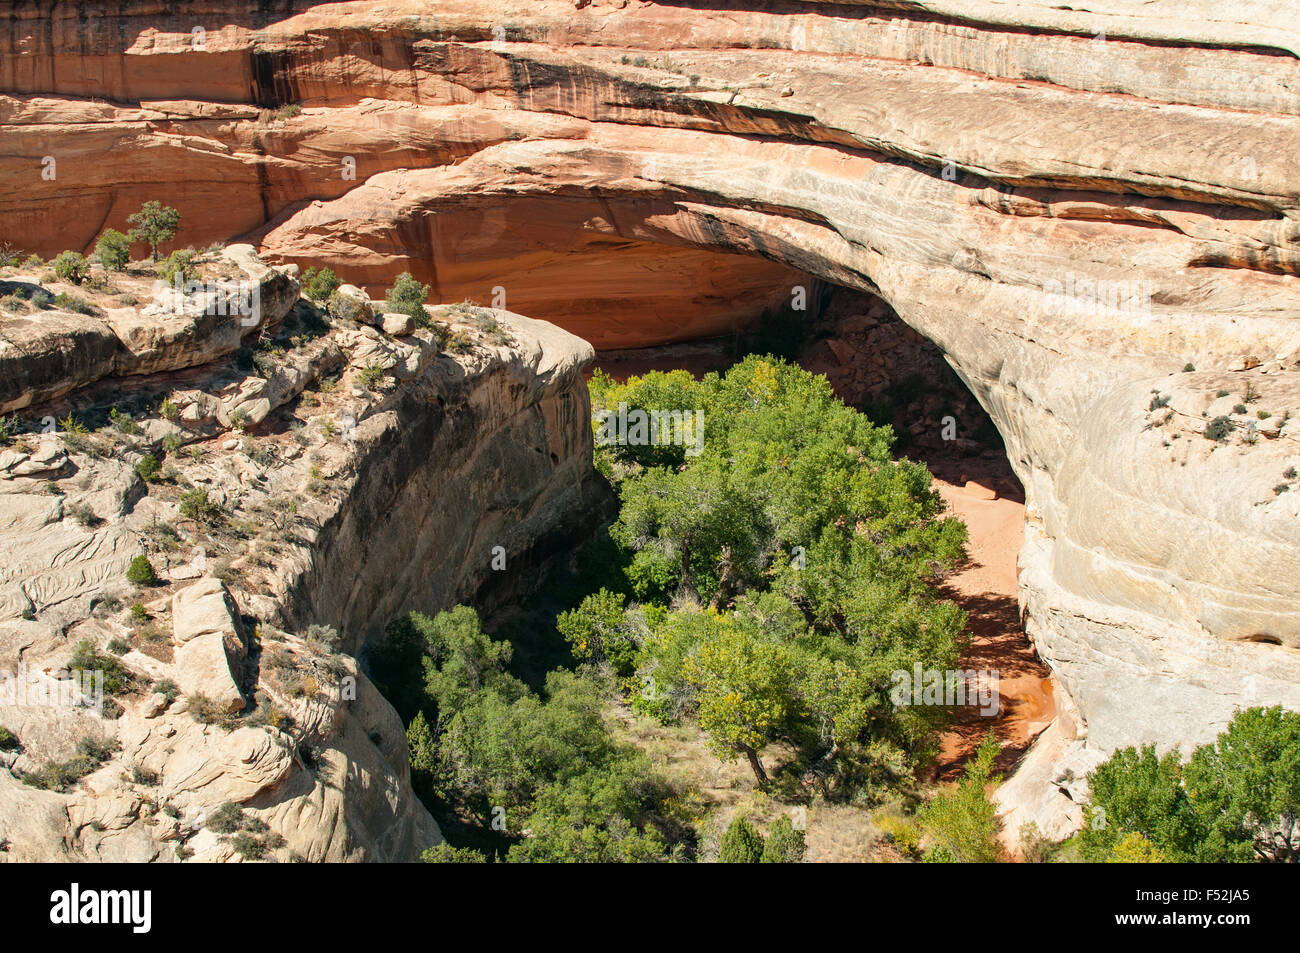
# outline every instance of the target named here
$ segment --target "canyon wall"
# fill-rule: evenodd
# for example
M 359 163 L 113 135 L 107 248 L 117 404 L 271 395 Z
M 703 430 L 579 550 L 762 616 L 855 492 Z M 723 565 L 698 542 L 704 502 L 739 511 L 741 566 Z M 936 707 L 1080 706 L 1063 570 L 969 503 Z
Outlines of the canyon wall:
M 352 657 L 391 619 L 414 608 L 432 612 L 469 599 L 487 605 L 535 585 L 562 544 L 591 532 L 611 500 L 593 469 L 589 402 L 581 371 L 594 355 L 588 344 L 550 325 L 502 312 L 432 309 L 455 333 L 451 355 L 406 316 L 379 315 L 374 323 L 322 322 L 299 292 L 294 268 L 269 269 L 244 245 L 198 261 L 198 277 L 218 288 L 233 264 L 267 290 L 258 315 L 215 314 L 220 295 L 200 293 L 178 312 L 168 287 L 143 306 L 121 304 L 146 294 L 152 275 L 133 269 L 82 289 L 96 315 L 51 309 L 0 318 L 0 331 L 22 327 L 28 352 L 45 355 L 37 373 L 4 379 L 22 431 L 0 454 L 0 723 L 16 738 L 0 754 L 0 860 L 214 860 L 410 861 L 441 838 L 437 825 L 412 792 L 404 725 Z M 126 683 L 106 686 L 101 706 L 79 672 L 104 665 L 125 670 Z M 122 351 L 148 341 L 156 358 L 152 372 L 123 375 Z M 69 329 L 78 322 L 101 321 L 113 345 L 87 350 Z M 157 580 L 131 578 L 141 557 L 149 558 Z M 9 334 L 0 350 L 0 367 L 20 358 Z
M 175 16 L 150 3 L 0 5 L 0 118 L 8 145 L 0 173 L 17 187 L 0 199 L 0 232 L 30 250 L 84 247 L 146 199 L 163 197 L 183 211 L 187 244 L 245 235 L 272 261 L 325 264 L 374 290 L 405 269 L 433 284 L 440 300 L 493 299 L 613 348 L 717 334 L 738 318 L 737 298 L 773 307 L 810 276 L 878 295 L 938 347 L 997 424 L 1028 497 L 1019 586 L 1027 630 L 1079 710 L 1037 757 L 1056 763 L 1136 742 L 1189 745 L 1212 737 L 1241 705 L 1277 703 L 1300 708 L 1300 284 L 1300 60 L 1300 37 L 1286 2 L 1096 0 L 1080 10 L 1033 2 L 927 0 L 900 3 L 572 0 L 242 4 L 212 1 Z M 1033 764 L 1049 797 L 1063 789 L 1050 766 Z M 51 156 L 58 179 L 41 179 Z

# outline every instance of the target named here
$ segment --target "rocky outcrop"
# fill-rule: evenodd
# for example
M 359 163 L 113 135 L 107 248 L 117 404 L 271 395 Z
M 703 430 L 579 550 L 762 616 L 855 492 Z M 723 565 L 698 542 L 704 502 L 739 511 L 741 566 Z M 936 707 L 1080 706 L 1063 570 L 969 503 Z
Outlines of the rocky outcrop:
M 246 371 L 241 357 L 138 378 L 140 393 L 156 395 L 139 414 L 112 416 L 105 427 L 41 432 L 39 419 L 92 420 L 105 403 L 117 410 L 124 396 L 115 380 L 80 387 L 17 418 L 32 431 L 8 443 L 0 464 L 0 721 L 21 743 L 0 764 L 0 858 L 15 860 L 411 860 L 442 837 L 411 790 L 404 726 L 352 657 L 392 616 L 411 609 L 434 611 L 489 590 L 503 598 L 535 585 L 555 548 L 588 530 L 608 502 L 591 469 L 591 434 L 583 368 L 593 355 L 589 345 L 547 324 L 484 309 L 430 309 L 430 322 L 446 322 L 456 354 L 442 352 L 428 328 L 396 340 L 367 325 L 325 323 L 306 300 L 287 302 Z M 126 569 L 143 554 L 156 570 L 157 584 L 131 585 Z M 107 670 L 102 692 L 80 676 L 85 668 Z M 172 319 L 200 324 L 202 314 Z
M 1300 518 L 1300 183 L 1292 156 L 1300 136 L 1300 45 L 1289 11 L 1265 0 L 1233 4 L 1105 0 L 1082 9 L 964 0 L 782 4 L 740 0 L 721 10 L 624 0 L 424 3 L 394 2 L 283 6 L 210 2 L 213 26 L 197 48 L 192 27 L 131 3 L 87 12 L 60 4 L 36 28 L 17 16 L 5 22 L 1 116 L 10 145 L 0 175 L 31 184 L 0 201 L 0 221 L 42 251 L 87 243 L 146 199 L 166 194 L 184 213 L 193 243 L 244 233 L 274 261 L 332 265 L 372 292 L 408 269 L 446 302 L 470 296 L 551 320 L 607 348 L 720 334 L 764 308 L 787 302 L 812 277 L 877 295 L 940 349 L 998 426 L 1028 499 L 1019 588 L 1028 631 L 1081 713 L 1067 740 L 1101 750 L 1140 741 L 1185 745 L 1210 738 L 1241 704 L 1300 704 Z M 76 202 L 57 232 L 42 211 L 73 182 Z M 38 178 L 45 155 L 58 159 L 58 184 Z
M 223 711 L 234 712 L 243 710 L 247 703 L 239 687 L 247 650 L 236 607 L 220 580 L 206 577 L 176 593 L 172 601 L 174 659 L 179 689 L 187 696 L 202 695 Z
M 336 619 L 354 647 L 400 613 L 470 601 L 484 614 L 532 588 L 551 556 L 567 552 L 608 514 L 612 498 L 591 467 L 590 405 L 581 371 L 594 355 L 589 345 L 551 325 L 510 314 L 507 325 L 515 343 L 498 351 L 477 351 L 455 361 L 421 359 L 418 370 L 391 357 L 389 369 L 407 381 L 394 396 L 376 407 L 360 408 L 352 437 L 365 461 L 345 499 L 310 541 L 310 563 L 293 588 L 291 620 Z M 382 366 L 359 344 L 352 359 L 364 366 Z M 396 351 L 404 344 L 366 336 Z
M 260 261 L 250 245 L 235 245 L 222 250 L 224 274 L 212 274 L 209 280 L 178 288 L 160 281 L 153 290 L 153 301 L 144 307 L 96 308 L 97 316 L 61 310 L 60 299 L 50 294 L 54 309 L 5 318 L 0 328 L 0 413 L 48 401 L 105 377 L 149 374 L 206 364 L 236 351 L 244 340 L 278 324 L 298 298 L 298 281 Z M 0 281 L 0 294 L 12 293 L 16 288 L 44 291 L 39 281 Z

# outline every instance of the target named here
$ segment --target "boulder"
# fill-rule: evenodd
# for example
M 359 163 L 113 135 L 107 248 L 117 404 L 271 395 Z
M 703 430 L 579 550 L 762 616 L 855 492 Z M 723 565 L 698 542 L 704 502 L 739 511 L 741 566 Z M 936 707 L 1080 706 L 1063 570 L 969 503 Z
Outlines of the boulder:
M 363 290 L 354 285 L 345 284 L 337 288 L 330 300 L 330 309 L 332 314 L 339 319 L 365 325 L 374 323 L 375 315 L 370 298 Z
M 112 373 L 120 344 L 111 327 L 99 318 L 48 310 L 35 315 L 0 318 L 0 413 L 6 413 L 56 398 Z
M 240 686 L 246 649 L 235 603 L 219 579 L 205 577 L 174 595 L 172 603 L 176 680 L 181 691 L 188 695 L 203 694 L 223 709 L 232 711 L 242 709 L 246 702 Z
M 415 330 L 415 319 L 409 315 L 390 312 L 381 315 L 380 323 L 385 334 L 392 336 L 405 336 L 413 334 Z

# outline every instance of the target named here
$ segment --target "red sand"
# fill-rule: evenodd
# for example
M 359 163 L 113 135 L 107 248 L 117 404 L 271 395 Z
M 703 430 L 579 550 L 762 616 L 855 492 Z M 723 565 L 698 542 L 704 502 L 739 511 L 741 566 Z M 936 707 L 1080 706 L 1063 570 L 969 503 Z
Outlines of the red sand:
M 1009 769 L 1056 714 L 1048 670 L 1038 658 L 1021 625 L 1016 595 L 1017 557 L 1023 538 L 1023 496 L 1006 460 L 987 454 L 977 458 L 926 461 L 936 474 L 936 487 L 952 512 L 969 526 L 968 561 L 947 579 L 940 592 L 967 610 L 972 641 L 961 661 L 965 669 L 996 671 L 1000 708 L 996 718 L 984 718 L 968 707 L 942 738 L 936 774 L 938 780 L 953 780 L 992 727 L 1004 749 L 998 763 L 1002 770 Z M 980 499 L 963 488 L 967 478 L 999 492 L 996 500 Z

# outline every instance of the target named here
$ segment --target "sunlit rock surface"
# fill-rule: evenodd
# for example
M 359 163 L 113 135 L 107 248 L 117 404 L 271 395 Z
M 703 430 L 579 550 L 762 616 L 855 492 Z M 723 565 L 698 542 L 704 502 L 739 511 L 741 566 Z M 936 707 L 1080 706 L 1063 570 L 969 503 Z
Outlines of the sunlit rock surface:
M 937 343 L 997 424 L 1028 497 L 1019 589 L 1027 630 L 1080 711 L 1067 739 L 1101 751 L 1140 741 L 1187 745 L 1213 737 L 1239 706 L 1279 702 L 1300 708 L 1300 485 L 1292 474 L 1300 463 L 1300 62 L 1294 11 L 1284 2 L 1098 0 L 1082 10 L 1035 2 L 775 3 L 747 0 L 704 6 L 617 0 L 390 2 L 324 4 L 205 3 L 174 17 L 155 4 L 69 5 L 11 15 L 0 26 L 0 117 L 7 143 L 0 222 L 32 251 L 85 247 L 147 199 L 164 197 L 182 211 L 191 244 L 243 236 L 272 261 L 328 265 L 374 294 L 407 269 L 448 302 L 468 297 L 551 321 L 607 348 L 724 334 L 743 317 L 784 302 L 809 275 L 881 295 L 910 325 Z M 87 366 L 111 344 L 106 327 L 63 319 Z M 373 587 L 321 586 L 341 611 Z M 3 329 L 11 349 L 32 347 L 21 328 Z M 1205 436 L 1217 417 L 1233 422 L 1221 441 Z M 43 156 L 57 160 L 57 180 L 41 178 Z M 105 532 L 97 551 L 111 561 L 116 544 Z

